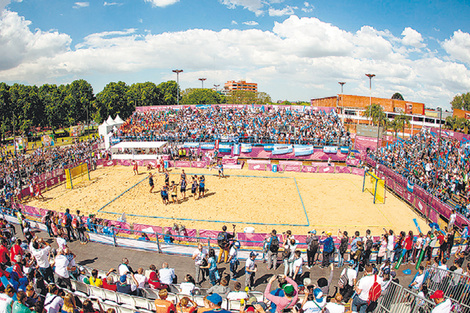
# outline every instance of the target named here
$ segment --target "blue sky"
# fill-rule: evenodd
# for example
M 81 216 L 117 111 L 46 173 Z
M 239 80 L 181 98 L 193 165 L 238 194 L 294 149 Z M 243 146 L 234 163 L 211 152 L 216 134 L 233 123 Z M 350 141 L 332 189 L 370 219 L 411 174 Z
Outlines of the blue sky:
M 228 0 L 123 0 L 97 1 L 39 0 L 8 1 L 0 0 L 0 55 L 0 80 L 11 84 L 17 82 L 27 84 L 66 83 L 83 78 L 90 82 L 97 94 L 108 82 L 121 80 L 129 84 L 148 81 L 158 83 L 176 78 L 171 70 L 177 68 L 185 70 L 180 76 L 181 88 L 200 87 L 199 77 L 207 77 L 205 87 L 241 79 L 259 83 L 259 90 L 269 93 L 273 100 L 287 100 L 294 101 L 335 95 L 341 90 L 337 81 L 345 81 L 344 92 L 350 94 L 369 95 L 368 80 L 364 73 L 374 73 L 372 96 L 389 97 L 395 92 L 401 92 L 406 100 L 423 102 L 429 107 L 441 106 L 447 109 L 454 95 L 470 91 L 470 29 L 468 19 L 470 8 L 468 1 L 356 1 Z

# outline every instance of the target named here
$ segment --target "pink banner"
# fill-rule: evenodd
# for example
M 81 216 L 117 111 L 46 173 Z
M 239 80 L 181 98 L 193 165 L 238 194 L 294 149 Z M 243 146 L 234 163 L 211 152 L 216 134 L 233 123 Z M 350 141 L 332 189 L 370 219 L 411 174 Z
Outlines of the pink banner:
M 322 165 L 324 166 L 318 166 L 318 173 L 334 173 L 334 166 Z
M 238 157 L 234 157 L 232 158 L 233 157 L 226 158 L 228 157 L 224 157 L 222 160 L 222 164 L 238 164 Z
M 208 164 L 207 162 L 203 161 L 195 161 L 191 162 L 191 167 L 198 168 L 205 168 Z
M 362 176 L 364 175 L 365 171 L 364 169 L 358 168 L 351 168 L 351 174 Z
M 359 166 L 360 164 L 360 160 L 358 159 L 347 159 L 346 162 L 347 165 L 350 166 Z
M 301 172 L 302 170 L 302 165 L 283 165 L 283 171 L 284 171 Z
M 264 171 L 266 168 L 266 164 L 248 164 L 248 168 L 251 170 L 255 170 Z
M 107 160 L 109 161 L 105 161 L 103 164 L 104 167 L 114 166 L 116 164 L 115 162 L 117 161 L 113 160 Z
M 160 226 L 146 225 L 142 224 L 138 224 L 134 223 L 134 230 L 140 231 L 144 231 L 147 232 L 150 227 L 152 230 L 152 232 L 161 234 L 162 233 L 162 229 Z M 153 234 L 151 235 L 148 236 L 150 237 L 155 237 L 155 235 Z
M 271 235 L 264 233 L 237 233 L 237 238 L 240 242 L 242 246 L 262 246 L 262 242 L 265 240 L 264 239 Z
M 345 166 L 336 166 L 335 168 L 335 172 L 338 173 L 345 173 L 349 174 L 351 173 L 351 169 L 349 167 Z
M 317 171 L 317 166 L 303 166 L 302 168 L 302 172 L 311 173 L 316 173 Z
M 187 161 L 175 161 L 174 164 L 175 162 L 175 167 L 191 167 L 191 162 Z
M 303 162 L 301 161 L 281 161 L 283 160 L 279 161 L 279 165 L 295 165 L 300 166 L 298 165 L 302 166 L 303 164 Z

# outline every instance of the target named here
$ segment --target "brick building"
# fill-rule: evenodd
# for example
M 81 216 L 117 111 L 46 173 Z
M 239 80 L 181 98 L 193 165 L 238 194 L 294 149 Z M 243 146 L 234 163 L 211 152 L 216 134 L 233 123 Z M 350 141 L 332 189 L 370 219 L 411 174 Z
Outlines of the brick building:
M 245 81 L 227 81 L 224 85 L 224 93 L 230 93 L 228 92 L 239 90 L 256 92 L 258 91 L 257 84 L 258 83 L 248 83 Z

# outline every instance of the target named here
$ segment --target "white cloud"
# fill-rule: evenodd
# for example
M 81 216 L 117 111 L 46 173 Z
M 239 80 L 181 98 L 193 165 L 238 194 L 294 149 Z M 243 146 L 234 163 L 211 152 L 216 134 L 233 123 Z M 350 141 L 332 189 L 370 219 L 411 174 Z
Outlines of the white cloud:
M 243 22 L 242 24 L 250 26 L 254 26 L 258 25 L 258 22 L 254 21 L 245 21 L 247 22 Z
M 89 2 L 75 2 L 75 3 L 73 7 L 75 9 L 83 8 L 85 7 L 89 7 Z
M 458 51 L 469 51 L 470 35 L 459 31 L 441 45 L 456 62 L 445 56 L 433 55 L 418 50 L 411 59 L 408 55 L 408 45 L 404 44 L 401 36 L 396 37 L 392 33 L 364 26 L 353 33 L 315 18 L 300 18 L 294 15 L 280 23 L 276 23 L 270 32 L 257 29 L 223 29 L 219 31 L 200 29 L 155 34 L 134 29 L 97 33 L 87 36 L 83 42 L 72 47 L 70 36 L 53 31 L 30 30 L 31 23 L 16 13 L 5 10 L 0 20 L 0 75 L 5 82 L 19 81 L 37 84 L 53 81 L 63 81 L 70 77 L 86 78 L 92 84 L 96 83 L 97 75 L 106 75 L 107 82 L 120 76 L 125 82 L 126 74 L 157 82 L 173 78 L 170 68 L 184 68 L 183 88 L 196 86 L 198 77 L 208 77 L 207 85 L 220 84 L 232 79 L 245 78 L 258 83 L 261 91 L 266 91 L 275 99 L 304 99 L 334 95 L 339 92 L 337 81 L 347 81 L 345 93 L 368 95 L 368 79 L 363 75 L 367 72 L 375 73 L 373 96 L 390 97 L 395 92 L 401 92 L 408 100 L 425 102 L 428 106 L 447 105 L 454 95 L 470 89 L 470 71 L 467 65 L 458 62 L 470 62 L 468 56 Z M 139 74 L 151 71 L 153 76 L 160 71 L 160 76 L 144 77 Z
M 264 4 L 262 0 L 219 0 L 222 4 L 226 5 L 229 9 L 234 9 L 238 6 L 240 6 L 256 14 L 256 16 L 259 16 L 263 14 L 263 10 L 260 10 L 263 8 Z
M 103 6 L 119 6 L 123 5 L 123 3 L 113 2 L 106 2 L 106 0 L 103 4 Z
M 232 20 L 231 23 L 231 25 L 239 25 L 237 24 L 239 23 L 234 20 Z
M 462 62 L 467 63 L 465 64 L 470 65 L 470 34 L 459 30 L 454 32 L 453 36 L 449 39 L 445 40 L 442 44 L 442 46 L 452 59 Z
M 411 46 L 418 49 L 420 48 L 424 48 L 426 46 L 423 42 L 423 39 L 421 34 L 415 30 L 409 27 L 406 27 L 402 33 L 403 38 L 402 41 L 403 45 L 407 46 Z
M 272 8 L 269 8 L 268 12 L 269 14 L 269 16 L 276 16 L 293 15 L 294 13 L 294 9 L 297 9 L 297 7 L 286 6 L 284 9 L 280 9 L 280 10 Z
M 151 3 L 153 7 L 164 7 L 175 4 L 176 3 L 180 1 L 181 0 L 145 0 L 143 1 Z
M 313 5 L 308 2 L 304 2 L 304 6 L 301 10 L 306 13 L 309 13 L 313 11 L 314 7 Z

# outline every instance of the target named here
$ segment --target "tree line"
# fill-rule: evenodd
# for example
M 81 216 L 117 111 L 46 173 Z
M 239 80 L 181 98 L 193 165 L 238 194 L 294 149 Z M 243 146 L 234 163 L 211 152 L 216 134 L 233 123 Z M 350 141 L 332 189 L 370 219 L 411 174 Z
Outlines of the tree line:
M 17 84 L 10 85 L 0 82 L 0 140 L 4 140 L 7 136 L 22 134 L 29 134 L 39 129 L 49 129 L 54 132 L 58 129 L 92 121 L 100 123 L 110 115 L 114 117 L 118 114 L 125 120 L 135 111 L 136 106 L 176 105 L 178 101 L 177 97 L 180 93 L 179 104 L 220 104 L 224 103 L 233 104 L 261 104 L 272 103 L 269 95 L 263 92 L 235 91 L 225 95 L 210 89 L 190 88 L 180 92 L 175 81 L 163 82 L 157 85 L 153 82 L 137 83 L 129 85 L 121 81 L 108 83 L 100 93 L 94 94 L 92 86 L 85 80 L 81 79 L 65 85 L 45 84 L 41 86 Z

